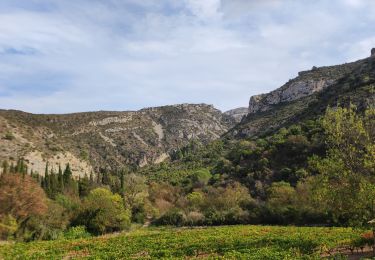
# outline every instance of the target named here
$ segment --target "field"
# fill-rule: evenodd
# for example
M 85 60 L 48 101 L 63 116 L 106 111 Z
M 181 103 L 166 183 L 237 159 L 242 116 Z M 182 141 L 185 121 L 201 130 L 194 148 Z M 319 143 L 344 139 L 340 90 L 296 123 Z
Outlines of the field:
M 143 228 L 122 234 L 105 236 L 86 239 L 66 240 L 10 244 L 0 246 L 0 259 L 74 259 L 78 258 L 95 259 L 157 259 L 166 258 L 171 259 L 175 258 L 256 259 L 320 259 L 322 255 L 328 255 L 329 249 L 350 245 L 353 241 L 360 238 L 361 231 L 347 228 L 301 227 L 255 226 L 223 226 L 221 227 L 197 228 Z

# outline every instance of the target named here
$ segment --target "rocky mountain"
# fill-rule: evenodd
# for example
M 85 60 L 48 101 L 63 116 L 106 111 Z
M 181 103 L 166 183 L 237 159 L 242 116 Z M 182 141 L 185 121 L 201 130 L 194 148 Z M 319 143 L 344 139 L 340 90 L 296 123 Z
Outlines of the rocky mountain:
M 242 118 L 248 114 L 248 108 L 246 107 L 240 107 L 235 109 L 229 110 L 223 113 L 226 115 L 234 118 L 234 119 L 238 124 L 242 119 Z
M 70 162 L 74 174 L 83 174 L 96 171 L 101 167 L 116 168 L 125 164 L 142 166 L 152 163 L 159 163 L 167 159 L 172 151 L 188 144 L 191 140 L 196 139 L 204 143 L 217 139 L 234 125 L 235 121 L 233 117 L 223 114 L 212 106 L 203 104 L 183 104 L 143 109 L 138 111 L 120 112 L 93 112 L 58 115 L 40 115 L 11 110 L 0 110 L 0 131 L 1 135 L 0 144 L 0 161 L 7 160 L 14 163 L 19 158 L 24 158 L 30 167 L 42 174 L 47 160 L 52 167 L 58 168 L 58 164 L 63 165 Z
M 354 104 L 361 108 L 375 105 L 375 49 L 373 49 L 369 58 L 346 64 L 318 68 L 314 66 L 311 70 L 300 72 L 297 77 L 289 81 L 279 88 L 269 93 L 253 96 L 250 99 L 248 111 L 248 115 L 235 127 L 225 136 L 230 137 L 253 137 L 272 132 L 284 126 L 322 114 L 328 106 L 333 106 L 350 103 Z
M 60 165 L 70 162 L 74 175 L 83 174 L 97 171 L 101 168 L 117 168 L 126 165 L 142 166 L 164 162 L 172 152 L 186 145 L 193 140 L 198 140 L 203 143 L 207 143 L 222 136 L 226 138 L 246 138 L 264 135 L 275 131 L 282 127 L 301 121 L 315 118 L 323 113 L 327 107 L 352 103 L 360 109 L 375 105 L 375 50 L 373 48 L 371 57 L 354 62 L 335 66 L 322 67 L 300 72 L 298 76 L 272 92 L 251 97 L 248 108 L 239 108 L 223 113 L 208 104 L 184 104 L 143 109 L 138 111 L 116 112 L 103 111 L 60 115 L 40 115 L 11 110 L 0 110 L 0 161 L 7 160 L 14 163 L 20 158 L 24 158 L 30 168 L 43 174 L 46 162 L 56 169 Z

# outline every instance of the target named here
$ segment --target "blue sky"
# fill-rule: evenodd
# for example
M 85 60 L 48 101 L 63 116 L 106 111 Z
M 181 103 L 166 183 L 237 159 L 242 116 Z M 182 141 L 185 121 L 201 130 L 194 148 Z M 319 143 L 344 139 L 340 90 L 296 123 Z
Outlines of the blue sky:
M 313 66 L 332 65 L 356 60 L 369 56 L 371 47 L 375 47 L 375 1 L 370 0 L 180 0 L 0 0 L 0 108 L 21 110 L 37 113 L 60 113 L 101 110 L 135 110 L 146 107 L 182 103 L 207 103 L 224 110 L 247 105 L 251 95 L 268 92 L 276 88 L 297 75 L 298 71 L 309 69 Z

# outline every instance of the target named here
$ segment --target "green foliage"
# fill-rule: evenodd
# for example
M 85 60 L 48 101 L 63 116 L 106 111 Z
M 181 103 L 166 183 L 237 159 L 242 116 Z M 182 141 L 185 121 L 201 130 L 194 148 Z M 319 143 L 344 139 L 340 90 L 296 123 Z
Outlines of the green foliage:
M 98 188 L 91 191 L 89 195 L 85 198 L 82 206 L 82 210 L 73 222 L 73 225 L 84 225 L 90 233 L 95 234 L 102 234 L 111 232 L 120 231 L 126 229 L 130 226 L 130 212 L 125 209 L 123 200 L 120 195 L 111 193 L 112 192 L 108 190 L 103 188 Z
M 375 113 L 374 109 L 367 110 L 364 115 L 357 114 L 354 107 L 346 108 L 328 109 L 325 116 L 322 120 L 327 139 L 328 147 L 327 158 L 312 157 L 310 161 L 310 167 L 319 174 L 316 178 L 317 182 L 315 196 L 325 210 L 332 214 L 336 223 L 344 223 L 348 225 L 364 225 L 375 216 L 375 212 L 373 207 L 375 195 L 375 137 L 374 133 L 375 123 L 374 117 Z
M 15 234 L 19 227 L 16 219 L 9 214 L 0 218 L 0 239 L 3 240 L 10 240 L 14 239 Z
M 69 228 L 67 231 L 64 232 L 63 237 L 66 239 L 72 240 L 73 239 L 83 238 L 87 238 L 91 237 L 91 234 L 87 232 L 86 227 L 84 226 L 77 226 Z

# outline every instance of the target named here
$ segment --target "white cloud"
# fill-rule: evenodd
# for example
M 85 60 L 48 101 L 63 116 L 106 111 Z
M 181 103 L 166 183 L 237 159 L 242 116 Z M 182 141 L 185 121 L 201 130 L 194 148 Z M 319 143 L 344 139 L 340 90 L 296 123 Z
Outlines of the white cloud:
M 370 46 L 375 45 L 373 29 L 374 11 L 371 1 L 293 1 L 267 0 L 263 1 L 247 0 L 187 0 L 183 1 L 165 0 L 147 0 L 143 1 L 129 0 L 96 0 L 58 1 L 44 0 L 30 1 L 28 6 L 21 0 L 5 0 L 0 5 L 0 98 L 1 108 L 15 108 L 35 112 L 68 112 L 105 109 L 110 110 L 124 110 L 183 102 L 210 103 L 224 110 L 247 104 L 250 95 L 266 92 L 280 86 L 299 71 L 310 68 L 314 65 L 329 65 L 362 58 L 369 55 Z M 20 50 L 31 48 L 36 52 L 29 55 L 16 55 L 2 50 Z M 48 8 L 41 8 L 48 3 Z

